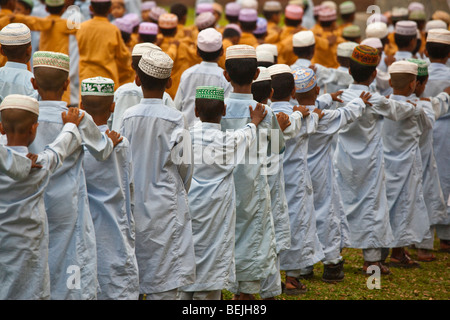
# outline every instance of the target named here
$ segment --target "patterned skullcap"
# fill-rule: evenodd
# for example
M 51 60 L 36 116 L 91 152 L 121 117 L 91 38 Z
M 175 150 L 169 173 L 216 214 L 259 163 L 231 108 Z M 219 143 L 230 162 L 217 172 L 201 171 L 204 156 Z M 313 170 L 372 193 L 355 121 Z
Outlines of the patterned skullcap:
M 139 62 L 138 66 L 141 71 L 150 76 L 159 79 L 166 79 L 170 77 L 172 71 L 173 65 L 173 61 L 167 54 L 162 51 L 156 50 L 149 50 L 143 54 Z
M 405 20 L 401 20 L 396 23 L 394 32 L 397 34 L 407 36 L 412 36 L 417 35 L 417 23 L 414 21 Z
M 149 17 L 154 21 L 158 21 L 161 14 L 167 13 L 166 9 L 156 6 L 158 7 L 155 7 L 150 10 Z
M 158 26 L 156 23 L 148 22 L 144 22 L 140 23 L 138 31 L 139 34 L 150 35 L 157 35 L 158 33 Z
M 37 115 L 39 115 L 39 104 L 37 100 L 31 97 L 23 95 L 16 94 L 13 94 L 6 96 L 0 105 L 0 112 L 6 109 L 19 109 L 31 112 Z
M 220 87 L 212 86 L 200 86 L 196 88 L 196 93 L 195 98 L 198 99 L 208 99 L 224 101 L 224 89 Z
M 354 49 L 351 56 L 351 59 L 356 62 L 362 65 L 371 66 L 377 66 L 379 61 L 379 59 L 378 50 L 372 47 L 371 47 L 364 45 L 359 45 L 354 48 Z
M 297 5 L 290 4 L 286 6 L 285 11 L 285 17 L 294 20 L 301 20 L 303 16 L 304 12 L 302 8 L 301 7 Z
M 282 10 L 282 6 L 280 2 L 278 1 L 266 1 L 263 6 L 263 11 L 270 12 L 281 12 Z
M 307 92 L 314 88 L 317 84 L 317 78 L 313 70 L 309 68 L 298 68 L 292 72 L 294 78 L 295 86 L 296 93 L 302 93 Z
M 114 20 L 113 24 L 118 27 L 120 31 L 130 34 L 133 32 L 133 27 L 132 23 L 128 20 L 124 18 L 118 18 Z
M 146 42 L 142 43 L 140 43 L 135 45 L 133 48 L 132 52 L 132 56 L 141 56 L 146 52 L 151 50 L 155 50 L 162 51 L 162 49 L 158 46 L 152 43 Z
M 222 34 L 219 32 L 214 28 L 206 28 L 199 32 L 198 36 L 197 37 L 197 45 L 199 49 L 205 52 L 215 52 L 221 49 L 222 47 Z
M 337 14 L 336 10 L 325 8 L 319 12 L 319 21 L 325 22 L 334 21 L 337 19 Z
M 255 48 L 249 45 L 235 45 L 228 47 L 226 51 L 226 60 L 231 59 L 232 59 L 252 58 L 256 59 L 256 52 Z
M 211 12 L 201 12 L 195 19 L 195 25 L 196 25 L 198 29 L 202 30 L 206 28 L 213 27 L 215 23 L 216 19 L 214 14 Z
M 95 77 L 91 78 L 85 79 L 81 82 L 81 96 L 114 96 L 114 82 L 112 79 L 101 77 Z
M 427 36 L 426 43 L 430 42 L 439 43 L 450 45 L 450 31 L 446 29 L 433 29 L 428 31 Z
M 256 29 L 252 32 L 257 35 L 266 33 L 267 31 L 267 21 L 265 18 L 259 17 L 257 18 Z
M 42 67 L 54 68 L 68 72 L 70 71 L 70 59 L 68 55 L 61 53 L 57 52 L 43 51 L 36 51 L 33 56 L 33 68 Z
M 158 19 L 158 24 L 159 28 L 164 29 L 172 29 L 177 27 L 178 22 L 178 18 L 175 14 L 169 13 L 164 13 L 160 15 Z
M 229 16 L 238 16 L 240 11 L 241 7 L 238 3 L 234 2 L 230 2 L 225 5 L 225 14 Z
M 0 32 L 0 44 L 2 45 L 17 46 L 26 44 L 31 43 L 31 33 L 29 28 L 25 24 L 19 23 L 11 23 L 4 27 Z
M 424 76 L 428 75 L 428 64 L 425 60 L 415 59 L 408 59 L 407 61 L 417 64 L 418 67 L 417 76 Z

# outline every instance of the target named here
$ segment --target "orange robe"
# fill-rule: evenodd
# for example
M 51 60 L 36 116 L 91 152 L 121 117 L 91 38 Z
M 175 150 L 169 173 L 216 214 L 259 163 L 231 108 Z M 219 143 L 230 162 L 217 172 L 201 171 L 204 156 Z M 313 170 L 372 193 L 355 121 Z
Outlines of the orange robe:
M 222 40 L 223 46 L 223 55 L 219 58 L 218 63 L 218 64 L 221 68 L 225 70 L 226 51 L 228 47 L 232 46 L 234 44 L 228 39 L 226 38 Z
M 267 35 L 265 39 L 265 43 L 273 44 L 277 44 L 278 43 L 280 39 L 280 35 L 281 29 L 276 23 L 272 22 L 268 22 L 267 27 Z
M 389 43 L 386 47 L 385 45 L 385 54 L 388 55 L 395 55 L 395 54 L 398 50 L 398 48 L 395 42 L 395 38 L 394 34 L 396 34 L 393 32 L 388 35 Z
M 311 61 L 314 65 L 317 63 L 329 68 L 338 68 L 340 65 L 337 60 L 337 48 L 338 44 L 347 41 L 341 37 L 339 31 L 337 30 L 330 31 L 326 31 L 321 28 L 317 28 L 315 34 L 316 39 L 321 38 L 319 39 L 327 40 L 327 36 L 334 35 L 337 37 L 336 41 L 332 46 L 328 45 L 328 49 L 324 49 L 324 47 L 316 45 L 314 57 Z
M 13 14 L 12 13 L 12 11 L 8 9 L 0 9 L 0 30 L 11 22 L 10 21 L 9 15 Z M 2 67 L 6 64 L 7 60 L 7 57 L 0 54 L 0 67 Z
M 247 32 L 242 32 L 239 43 L 241 46 L 242 44 L 249 45 L 255 47 L 259 45 L 259 44 L 256 37 L 251 33 Z

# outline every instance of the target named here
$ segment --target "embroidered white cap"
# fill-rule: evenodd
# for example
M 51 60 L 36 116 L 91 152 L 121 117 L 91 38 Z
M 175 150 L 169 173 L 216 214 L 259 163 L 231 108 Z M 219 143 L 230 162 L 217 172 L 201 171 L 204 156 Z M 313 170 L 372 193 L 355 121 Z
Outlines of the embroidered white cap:
M 149 50 L 143 54 L 139 62 L 139 69 L 146 74 L 152 77 L 159 79 L 166 79 L 170 77 L 172 71 L 173 65 L 173 60 L 167 54 L 162 51 L 156 50 Z

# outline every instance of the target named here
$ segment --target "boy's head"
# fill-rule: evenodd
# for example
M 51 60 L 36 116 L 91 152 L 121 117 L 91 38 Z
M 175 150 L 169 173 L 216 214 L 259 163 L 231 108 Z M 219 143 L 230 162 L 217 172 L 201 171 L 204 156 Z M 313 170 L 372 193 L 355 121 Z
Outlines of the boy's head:
M 427 18 L 424 10 L 417 10 L 410 12 L 408 19 L 408 20 L 415 21 L 417 24 L 419 30 L 424 30 Z
M 46 10 L 49 13 L 53 15 L 62 15 L 63 12 L 65 8 L 65 0 L 45 0 Z
M 426 85 L 428 81 L 428 64 L 426 61 L 418 59 L 410 59 L 407 61 L 417 64 L 418 67 L 416 81 L 416 85 L 414 93 L 415 93 L 417 97 L 420 97 L 423 93 L 426 87 Z
M 282 6 L 280 2 L 278 1 L 267 1 L 264 3 L 263 10 L 263 14 L 267 21 L 272 22 L 276 24 L 279 24 L 281 17 L 282 9 L 283 11 Z
M 246 32 L 253 33 L 257 26 L 258 15 L 256 9 L 245 8 L 240 10 L 239 17 L 239 23 L 241 28 L 243 32 Z
M 303 14 L 303 10 L 300 6 L 291 4 L 286 6 L 285 11 L 285 25 L 287 26 L 294 27 L 298 27 L 302 22 Z
M 268 68 L 269 73 L 271 77 L 273 93 L 272 97 L 272 101 L 281 101 L 288 100 L 294 95 L 295 91 L 295 84 L 293 75 L 291 70 L 289 66 L 285 64 L 276 64 Z
M 251 89 L 252 94 L 255 101 L 266 104 L 268 100 L 272 98 L 273 91 L 272 86 L 272 79 L 269 72 L 266 67 L 257 67 L 260 71 L 258 77 L 253 81 Z
M 111 1 L 107 0 L 91 0 L 90 10 L 94 13 L 94 16 L 100 16 L 107 17 L 111 12 L 111 8 L 112 4 Z
M 136 83 L 137 85 L 142 87 L 144 91 L 153 91 L 161 94 L 172 85 L 171 76 L 173 65 L 173 61 L 165 52 L 158 50 L 149 50 L 143 54 L 138 64 Z
M 364 45 L 357 45 L 354 49 L 350 58 L 349 71 L 353 78 L 356 83 L 371 83 L 375 78 L 377 73 L 376 68 L 379 62 L 379 57 L 378 50 L 372 47 Z
M 220 87 L 210 86 L 201 86 L 196 88 L 195 105 L 195 116 L 199 118 L 203 122 L 220 123 L 221 118 L 225 115 L 224 94 L 224 89 Z
M 21 23 L 11 23 L 4 27 L 0 32 L 0 43 L 1 45 L 0 50 L 1 54 L 7 57 L 8 61 L 17 62 L 26 64 L 30 60 L 31 56 L 32 49 L 31 44 L 31 33 L 29 28 L 25 25 Z
M 170 8 L 170 13 L 174 14 L 177 16 L 179 24 L 184 25 L 186 24 L 188 10 L 186 5 L 182 3 L 174 3 Z
M 32 10 L 33 10 L 34 4 L 35 3 L 31 0 L 18 0 L 16 4 L 14 12 L 17 14 L 30 15 Z
M 141 20 L 138 14 L 134 13 L 128 13 L 123 16 L 123 18 L 127 20 L 132 26 L 132 33 L 137 33 L 139 28 L 139 23 L 140 25 Z
M 228 39 L 233 43 L 231 44 L 236 45 L 239 43 L 242 31 L 239 25 L 237 24 L 230 23 L 224 28 L 223 35 L 223 39 Z
M 353 51 L 356 46 L 358 46 L 358 43 L 354 42 L 347 41 L 347 42 L 340 43 L 337 47 L 337 61 L 339 62 L 340 66 L 344 67 L 349 68 L 350 62 L 350 58 L 352 55 Z
M 121 32 L 122 38 L 124 41 L 124 43 L 128 43 L 130 41 L 132 32 L 133 32 L 133 27 L 131 23 L 131 22 L 124 18 L 118 18 L 114 20 L 113 24 L 116 25 Z
M 405 21 L 398 21 L 395 26 L 394 36 L 395 42 L 399 50 L 404 51 L 412 52 L 416 48 L 417 40 L 417 26 L 416 22 L 404 20 Z
M 293 77 L 295 85 L 295 97 L 299 104 L 303 104 L 307 101 L 315 101 L 320 91 L 320 87 L 317 86 L 317 78 L 313 70 L 309 68 L 299 68 L 293 71 Z
M 156 45 L 152 43 L 139 43 L 133 47 L 132 54 L 132 63 L 131 67 L 136 73 L 139 68 L 139 61 L 140 61 L 143 54 L 151 50 L 155 50 L 162 51 L 162 49 Z
M 157 23 L 158 25 L 159 18 L 161 15 L 167 13 L 166 9 L 165 8 L 156 6 L 152 8 L 149 13 L 148 18 L 150 22 Z
M 114 81 L 110 79 L 102 77 L 93 77 L 95 78 L 84 79 L 81 83 L 81 108 L 83 109 L 92 116 L 97 125 L 106 124 L 111 114 L 114 110 Z M 97 122 L 102 119 L 101 123 Z
M 2 10 L 7 9 L 8 9 L 14 12 L 17 1 L 15 0 L 0 0 L 0 6 Z
M 267 68 L 275 64 L 274 57 L 272 53 L 270 51 L 266 50 L 256 50 L 258 67 L 263 67 Z
M 355 19 L 356 6 L 354 2 L 352 1 L 345 1 L 339 5 L 339 9 L 341 17 L 343 21 L 349 23 L 353 23 Z
M 416 79 L 418 72 L 418 65 L 412 62 L 406 61 L 397 61 L 389 66 L 388 71 L 390 75 L 390 79 L 389 82 L 394 91 L 394 94 L 397 94 L 407 96 L 411 95 L 415 91 L 416 83 Z
M 22 95 L 15 94 L 6 96 L 0 105 L 0 112 L 1 118 L 0 129 L 0 133 L 7 136 L 8 144 L 10 146 L 12 141 L 16 141 L 13 143 L 23 143 L 23 146 L 29 146 L 34 140 L 37 132 L 39 111 L 39 104 L 36 99 Z
M 41 97 L 49 93 L 62 95 L 69 85 L 69 80 L 70 60 L 69 56 L 62 53 L 45 51 L 36 51 L 33 56 L 33 66 L 34 78 L 32 78 L 33 87 L 38 91 Z
M 239 14 L 241 7 L 237 2 L 228 2 L 225 6 L 225 17 L 229 23 L 232 23 L 237 24 L 239 19 Z
M 231 82 L 232 85 L 236 85 L 240 86 L 251 85 L 253 81 L 257 78 L 259 74 L 259 70 L 257 64 L 257 60 L 256 51 L 254 47 L 247 45 L 235 45 L 227 48 L 226 54 L 225 69 L 226 69 L 224 73 L 226 79 Z
M 201 31 L 210 28 L 215 28 L 216 18 L 213 13 L 208 11 L 209 12 L 203 12 L 198 15 L 195 20 L 195 24 L 199 31 Z
M 366 38 L 379 38 L 380 40 L 383 44 L 383 46 L 389 43 L 389 39 L 388 38 L 389 32 L 387 24 L 383 22 L 373 22 L 366 27 L 365 32 Z
M 359 43 L 361 42 L 361 31 L 358 25 L 351 25 L 346 27 L 342 30 L 342 36 L 345 40 L 354 42 Z
M 315 51 L 315 37 L 313 31 L 307 30 L 309 31 L 301 31 L 293 35 L 293 50 L 297 57 L 300 58 L 310 60 L 313 58 Z
M 325 8 L 319 12 L 319 23 L 322 28 L 331 28 L 335 23 L 337 19 L 337 15 L 336 10 L 328 8 Z
M 256 47 L 256 51 L 258 54 L 258 51 L 266 51 L 270 52 L 273 56 L 274 63 L 277 63 L 278 61 L 278 46 L 274 44 L 264 43 L 259 45 Z
M 264 41 L 264 40 L 267 35 L 267 20 L 264 18 L 258 17 L 257 21 L 256 28 L 253 32 L 253 34 L 256 38 L 262 40 L 260 41 Z
M 126 12 L 125 4 L 124 0 L 112 0 L 111 3 L 111 15 L 112 15 L 114 19 L 120 18 L 124 16 Z
M 450 56 L 450 31 L 445 29 L 433 29 L 428 32 L 427 36 L 426 45 L 426 53 L 431 60 L 436 60 L 434 59 L 440 60 L 445 64 Z
M 145 2 L 141 2 L 141 15 L 142 21 L 144 21 L 149 22 L 150 20 L 149 16 L 150 12 L 153 8 L 157 6 L 155 1 L 143 1 Z
M 156 43 L 157 39 L 158 31 L 159 29 L 157 24 L 150 22 L 141 22 L 139 26 L 138 32 L 139 38 L 139 43 L 146 43 L 144 42 L 152 43 Z
M 160 31 L 163 35 L 164 36 L 171 37 L 175 36 L 175 35 L 177 31 L 178 19 L 176 15 L 169 13 L 165 13 L 161 15 L 160 15 L 158 19 L 158 24 Z
M 199 32 L 197 39 L 197 54 L 201 57 L 203 61 L 212 62 L 216 61 L 223 55 L 222 38 L 222 34 L 213 28 L 208 28 Z

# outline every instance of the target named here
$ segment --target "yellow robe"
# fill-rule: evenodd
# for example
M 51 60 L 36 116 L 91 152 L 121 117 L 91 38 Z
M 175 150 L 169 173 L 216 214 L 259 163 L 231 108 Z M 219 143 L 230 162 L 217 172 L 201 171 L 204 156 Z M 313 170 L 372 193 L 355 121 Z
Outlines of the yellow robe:
M 394 32 L 393 32 L 388 35 L 389 43 L 386 47 L 385 45 L 385 54 L 388 55 L 395 55 L 395 54 L 398 50 L 398 46 L 396 45 L 395 40 Z
M 223 55 L 219 58 L 218 63 L 218 64 L 221 68 L 225 70 L 225 69 L 226 51 L 228 47 L 232 46 L 234 44 L 228 39 L 226 38 L 222 40 L 223 46 Z
M 279 55 L 278 56 L 278 63 L 282 64 L 293 65 L 298 58 L 296 54 L 294 53 L 293 48 L 293 35 L 292 35 L 281 42 L 279 42 L 277 46 Z M 320 37 L 315 37 L 315 50 L 327 51 L 329 49 L 329 45 L 328 40 Z
M 347 41 L 341 37 L 339 31 L 337 30 L 330 31 L 326 31 L 321 28 L 317 28 L 315 34 L 316 39 L 320 38 L 327 41 L 327 37 L 331 35 L 335 35 L 337 37 L 336 42 L 325 50 L 324 47 L 316 45 L 314 57 L 311 61 L 314 65 L 317 63 L 329 68 L 338 68 L 339 64 L 337 60 L 337 48 L 338 44 Z
M 9 15 L 13 14 L 12 13 L 12 11 L 8 9 L 0 9 L 0 30 L 11 22 L 10 21 Z M 2 67 L 6 64 L 7 60 L 7 57 L 0 54 L 0 67 Z
M 79 76 L 80 82 L 87 78 L 100 76 L 112 79 L 115 83 L 115 89 L 123 84 L 128 83 L 133 81 L 135 77 L 134 72 L 131 67 L 131 54 L 123 40 L 119 29 L 108 21 L 107 17 L 100 17 L 94 16 L 93 18 L 82 23 L 80 28 L 76 34 L 79 50 Z
M 242 44 L 249 45 L 255 47 L 259 45 L 259 44 L 256 38 L 252 33 L 246 32 L 242 32 L 239 43 L 241 46 Z
M 278 43 L 280 39 L 280 35 L 281 29 L 276 23 L 272 22 L 268 22 L 267 27 L 267 35 L 265 39 L 265 43 L 273 44 L 277 44 Z

